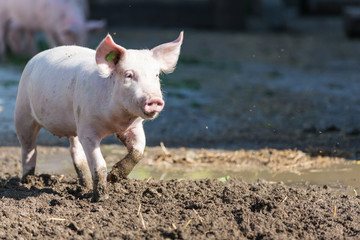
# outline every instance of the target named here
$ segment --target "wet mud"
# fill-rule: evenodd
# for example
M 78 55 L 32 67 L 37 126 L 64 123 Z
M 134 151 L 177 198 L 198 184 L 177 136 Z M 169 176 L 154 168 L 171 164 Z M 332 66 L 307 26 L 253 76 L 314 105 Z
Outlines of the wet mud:
M 357 239 L 360 235 L 360 197 L 357 193 L 360 189 L 342 186 L 320 185 L 303 184 L 299 185 L 286 185 L 282 181 L 274 182 L 259 180 L 250 183 L 242 180 L 241 176 L 191 180 L 183 179 L 158 180 L 151 177 L 143 180 L 118 178 L 115 183 L 107 182 L 107 190 L 108 198 L 96 203 L 92 201 L 92 191 L 82 187 L 76 177 L 75 170 L 67 174 L 47 174 L 51 169 L 36 170 L 36 176 L 28 176 L 25 181 L 20 179 L 21 169 L 19 158 L 19 148 L 1 148 L 0 197 L 0 239 L 47 239 L 51 238 L 68 239 L 103 239 L 107 238 L 130 239 L 237 239 L 241 238 L 256 239 Z M 166 153 L 160 147 L 148 149 L 141 165 L 152 166 L 156 163 L 165 166 L 171 163 L 172 167 L 191 168 L 197 166 L 224 166 L 236 168 L 243 160 L 243 167 L 259 168 L 267 166 L 270 153 L 277 164 L 272 163 L 273 172 L 289 171 L 288 166 L 291 161 L 296 165 L 296 161 L 303 160 L 296 171 L 314 166 L 325 167 L 332 163 L 346 163 L 345 158 L 313 157 L 300 151 L 281 151 L 272 149 L 257 151 L 236 151 L 173 149 L 166 149 Z M 126 151 L 118 146 L 105 146 L 103 151 L 110 168 Z M 68 149 L 56 148 L 39 148 L 39 153 L 53 155 Z M 245 161 L 251 155 L 252 159 Z
M 145 180 L 124 179 L 112 184 L 108 184 L 109 198 L 101 202 L 92 203 L 90 193 L 83 190 L 73 178 L 64 176 L 44 174 L 29 178 L 25 184 L 16 177 L 1 179 L 0 196 L 0 239 L 47 239 L 51 238 L 68 239 L 103 239 L 108 238 L 131 239 L 237 239 L 241 238 L 258 239 L 358 239 L 360 230 L 360 196 L 336 195 L 327 185 L 320 187 L 310 186 L 295 188 L 278 183 L 274 184 L 260 180 L 252 184 L 236 179 L 221 181 L 216 179 L 159 181 L 151 179 Z

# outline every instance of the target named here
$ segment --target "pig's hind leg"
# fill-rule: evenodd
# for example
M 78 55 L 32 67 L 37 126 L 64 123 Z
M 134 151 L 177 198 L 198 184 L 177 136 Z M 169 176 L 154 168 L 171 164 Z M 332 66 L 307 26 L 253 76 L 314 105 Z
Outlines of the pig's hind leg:
M 85 153 L 81 144 L 78 138 L 79 137 L 71 137 L 69 138 L 70 142 L 70 151 L 74 166 L 78 176 L 80 184 L 89 189 L 92 187 L 92 183 L 91 174 L 87 161 Z

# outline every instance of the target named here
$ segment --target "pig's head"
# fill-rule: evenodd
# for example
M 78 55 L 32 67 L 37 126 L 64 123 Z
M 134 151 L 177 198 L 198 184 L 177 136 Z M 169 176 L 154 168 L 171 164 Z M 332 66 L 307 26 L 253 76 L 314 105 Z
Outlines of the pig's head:
M 174 70 L 177 63 L 183 38 L 183 32 L 181 32 L 178 38 L 174 41 L 160 45 L 150 50 L 136 50 L 126 49 L 116 44 L 109 35 L 101 42 L 96 51 L 96 61 L 100 74 L 108 81 L 113 81 L 113 100 L 115 104 L 132 115 L 141 117 L 145 119 L 154 119 L 164 107 L 164 101 L 162 95 L 160 81 L 159 77 L 160 73 L 170 73 Z
M 86 19 L 85 9 L 81 5 L 79 0 L 69 0 L 67 1 L 60 1 L 61 5 L 59 7 L 59 16 L 60 20 L 57 23 L 55 31 L 57 31 L 57 37 L 60 45 L 71 45 L 76 44 L 74 45 L 84 46 L 86 45 L 88 30 Z

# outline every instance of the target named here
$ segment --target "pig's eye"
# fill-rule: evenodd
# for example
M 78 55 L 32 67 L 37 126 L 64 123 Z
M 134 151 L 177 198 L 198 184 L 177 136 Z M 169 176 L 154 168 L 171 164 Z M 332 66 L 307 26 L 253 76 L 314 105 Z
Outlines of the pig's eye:
M 159 76 L 159 74 L 156 74 L 156 78 L 160 77 Z
M 132 71 L 127 71 L 125 74 L 125 78 L 129 79 L 133 79 L 134 77 L 134 75 Z

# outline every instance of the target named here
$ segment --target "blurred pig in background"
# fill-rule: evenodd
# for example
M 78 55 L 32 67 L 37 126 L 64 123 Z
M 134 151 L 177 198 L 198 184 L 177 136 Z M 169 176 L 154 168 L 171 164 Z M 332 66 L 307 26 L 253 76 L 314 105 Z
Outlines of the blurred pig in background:
M 53 47 L 61 45 L 78 45 L 82 46 L 86 45 L 88 31 L 104 28 L 106 24 L 102 21 L 87 21 L 86 19 L 89 14 L 89 8 L 87 0 L 2 0 L 0 3 L 0 56 L 3 61 L 6 57 L 6 46 L 9 46 L 16 55 L 21 55 L 28 54 L 33 55 L 38 52 L 37 45 L 35 39 L 35 34 L 39 32 L 43 33 L 49 46 Z
M 7 29 L 7 23 L 9 19 L 8 13 L 6 8 L 7 0 L 2 0 L 4 1 L 0 1 L 0 60 L 5 60 L 6 47 L 5 42 L 5 33 Z

